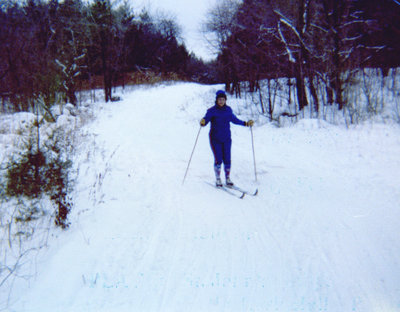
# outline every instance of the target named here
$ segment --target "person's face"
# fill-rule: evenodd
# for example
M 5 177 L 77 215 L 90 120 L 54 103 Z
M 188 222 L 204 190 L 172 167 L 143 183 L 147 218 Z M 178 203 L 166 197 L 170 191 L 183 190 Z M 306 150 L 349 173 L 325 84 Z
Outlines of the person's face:
M 217 105 L 221 107 L 225 105 L 226 103 L 226 99 L 223 97 L 219 97 L 217 100 Z

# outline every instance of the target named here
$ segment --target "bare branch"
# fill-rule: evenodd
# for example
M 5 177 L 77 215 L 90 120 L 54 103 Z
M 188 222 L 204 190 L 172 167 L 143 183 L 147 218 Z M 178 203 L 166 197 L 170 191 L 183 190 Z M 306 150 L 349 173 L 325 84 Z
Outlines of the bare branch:
M 292 53 L 285 38 L 282 33 L 280 25 L 281 23 L 279 20 L 278 25 L 278 31 L 281 39 L 285 46 L 285 48 L 288 54 L 289 60 L 290 62 L 295 63 L 296 63 L 296 59 L 294 58 Z

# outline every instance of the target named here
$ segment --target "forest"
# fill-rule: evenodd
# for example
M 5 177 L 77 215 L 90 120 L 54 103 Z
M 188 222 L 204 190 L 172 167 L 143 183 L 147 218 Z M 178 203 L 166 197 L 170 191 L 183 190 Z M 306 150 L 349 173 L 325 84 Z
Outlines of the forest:
M 143 78 L 151 73 L 165 77 L 186 80 L 199 80 L 204 66 L 202 62 L 188 52 L 180 38 L 180 26 L 167 14 L 151 15 L 146 11 L 134 13 L 127 3 L 118 6 L 107 0 L 98 0 L 88 3 L 78 0 L 58 1 L 30 0 L 26 2 L 2 1 L 0 15 L 0 93 L 3 100 L 3 110 L 25 111 L 31 109 L 38 100 L 43 107 L 48 107 L 59 101 L 65 101 L 75 105 L 77 101 L 76 92 L 81 90 L 104 87 L 106 102 L 113 100 L 112 87 L 130 82 L 142 82 Z M 7 103 L 12 103 L 12 107 L 5 107 Z
M 269 114 L 273 119 L 273 93 L 272 86 L 288 89 L 288 102 L 297 102 L 294 113 L 301 111 L 306 107 L 312 106 L 313 115 L 318 115 L 321 108 L 335 104 L 339 111 L 353 104 L 348 91 L 359 87 L 359 81 L 383 81 L 391 73 L 393 77 L 392 85 L 395 85 L 396 71 L 388 70 L 399 67 L 400 61 L 400 5 L 398 1 L 388 0 L 375 1 L 365 0 L 276 0 L 272 1 L 258 0 L 247 0 L 241 1 L 225 0 L 211 11 L 205 28 L 214 35 L 214 43 L 220 52 L 217 60 L 218 78 L 225 83 L 226 89 L 240 96 L 242 91 L 255 92 L 260 91 L 258 102 L 262 113 Z M 287 78 L 286 86 L 282 86 L 282 78 Z M 294 89 L 295 98 L 290 98 L 291 89 Z M 260 86 L 260 82 L 264 83 L 266 91 Z M 367 92 L 373 91 L 367 85 Z M 269 94 L 263 103 L 265 93 Z
M 273 88 L 288 88 L 288 104 L 295 103 L 295 108 L 283 112 L 288 115 L 296 114 L 308 106 L 316 116 L 324 108 L 335 104 L 340 111 L 348 106 L 351 99 L 347 96 L 355 81 L 371 75 L 365 69 L 378 69 L 378 78 L 385 79 L 389 74 L 396 75 L 391 69 L 396 69 L 400 62 L 400 3 L 395 0 L 372 1 L 368 0 L 222 0 L 210 9 L 203 26 L 205 35 L 218 53 L 217 60 L 206 63 L 187 50 L 181 36 L 181 26 L 168 14 L 154 16 L 145 10 L 134 12 L 127 2 L 122 3 L 109 0 L 97 0 L 90 2 L 79 0 L 30 0 L 26 1 L 2 1 L 0 15 L 0 92 L 3 111 L 30 111 L 38 102 L 43 109 L 59 102 L 77 104 L 77 91 L 103 87 L 106 102 L 118 99 L 112 96 L 113 87 L 159 80 L 184 80 L 205 83 L 224 83 L 227 91 L 240 97 L 244 91 L 258 98 L 261 113 L 274 118 Z M 282 77 L 286 81 L 282 87 Z

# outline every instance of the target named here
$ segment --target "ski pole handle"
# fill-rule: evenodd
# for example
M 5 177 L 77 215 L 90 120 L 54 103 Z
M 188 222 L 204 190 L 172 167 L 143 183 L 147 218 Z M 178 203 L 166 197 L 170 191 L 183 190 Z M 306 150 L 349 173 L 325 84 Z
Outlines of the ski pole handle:
M 185 174 L 183 179 L 182 184 L 183 185 L 185 181 L 189 168 L 192 158 L 193 154 L 194 154 L 195 148 L 197 144 L 198 139 L 201 131 L 202 126 L 200 126 L 199 131 L 198 131 L 194 146 L 188 163 Z

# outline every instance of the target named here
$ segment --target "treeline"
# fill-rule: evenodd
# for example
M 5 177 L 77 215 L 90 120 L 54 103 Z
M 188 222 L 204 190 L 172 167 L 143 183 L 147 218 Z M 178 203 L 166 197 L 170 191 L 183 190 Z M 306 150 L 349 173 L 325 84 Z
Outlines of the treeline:
M 204 63 L 186 50 L 184 44 L 180 42 L 180 28 L 171 16 L 165 15 L 153 16 L 145 10 L 137 14 L 125 3 L 117 7 L 109 0 L 96 0 L 89 2 L 78 0 L 29 0 L 25 2 L 1 1 L 0 20 L 0 94 L 4 103 L 12 103 L 14 110 L 29 110 L 38 99 L 45 107 L 62 100 L 75 104 L 77 103 L 76 91 L 83 86 L 89 88 L 98 87 L 100 76 L 106 101 L 113 100 L 112 87 L 126 83 L 131 73 L 152 71 L 158 74 L 173 75 L 182 79 L 202 81 L 205 70 Z
M 400 66 L 400 5 L 398 1 L 388 0 L 375 1 L 371 0 L 248 0 L 239 1 L 224 0 L 209 12 L 206 30 L 214 35 L 216 45 L 220 51 L 217 62 L 218 78 L 226 84 L 226 89 L 239 95 L 244 81 L 248 92 L 258 91 L 260 81 L 275 81 L 279 78 L 287 77 L 289 88 L 294 88 L 299 111 L 312 104 L 313 111 L 317 113 L 321 106 L 321 99 L 328 105 L 336 104 L 341 111 L 347 104 L 346 93 L 358 71 L 368 67 L 381 68 L 384 77 L 390 69 Z M 268 110 L 268 105 L 262 105 L 263 111 Z

